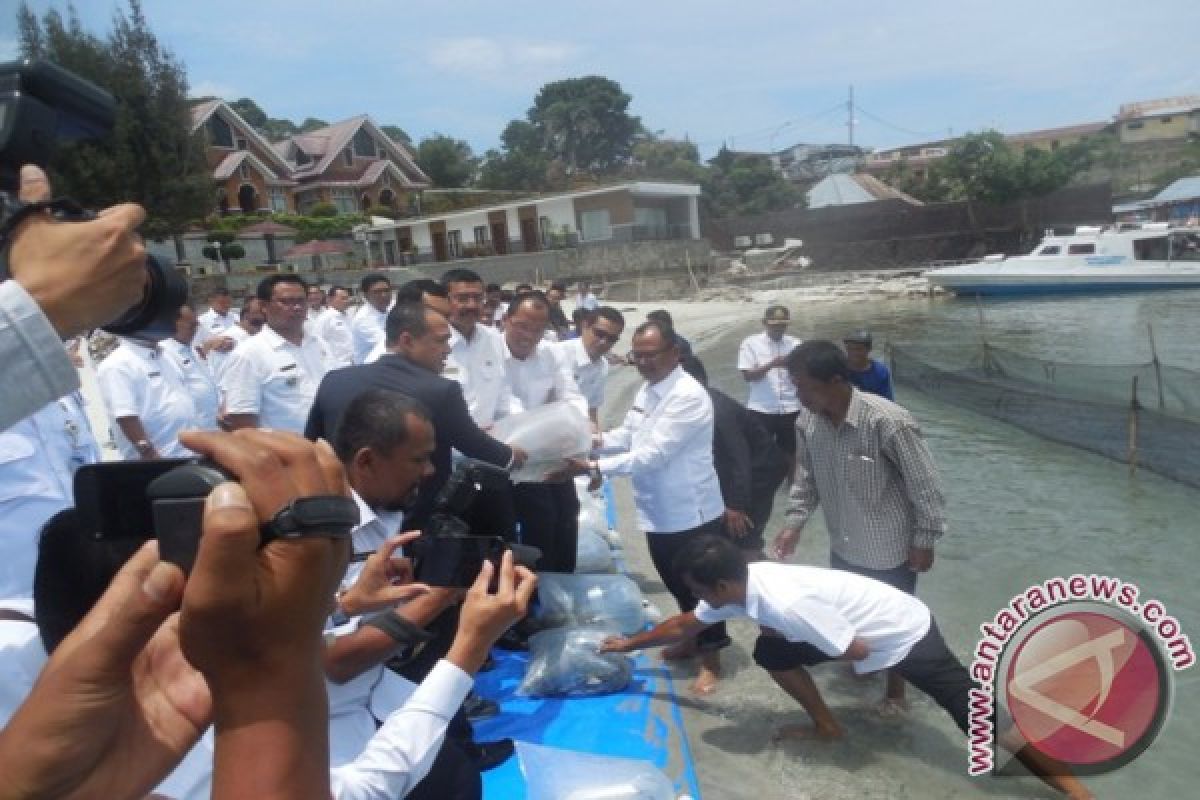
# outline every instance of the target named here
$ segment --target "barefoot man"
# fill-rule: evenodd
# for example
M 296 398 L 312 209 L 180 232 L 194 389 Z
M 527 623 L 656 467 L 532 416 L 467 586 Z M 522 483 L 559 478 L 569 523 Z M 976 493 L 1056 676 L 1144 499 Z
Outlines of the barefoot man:
M 808 714 L 814 726 L 787 725 L 778 729 L 777 738 L 841 739 L 844 732 L 820 694 L 807 668 L 831 660 L 849 661 L 861 675 L 890 667 L 947 711 L 965 734 L 969 727 L 969 692 L 975 685 L 966 669 L 947 647 L 928 608 L 916 598 L 877 580 L 833 569 L 766 562 L 746 563 L 735 545 L 721 536 L 697 537 L 677 552 L 673 569 L 700 601 L 693 610 L 667 619 L 649 631 L 629 637 L 612 637 L 604 642 L 600 652 L 623 652 L 690 639 L 711 625 L 737 618 L 751 618 L 762 627 L 752 657 Z M 1091 798 L 1090 792 L 1064 767 L 1028 745 L 1017 751 L 1015 756 L 1043 781 L 1074 799 Z

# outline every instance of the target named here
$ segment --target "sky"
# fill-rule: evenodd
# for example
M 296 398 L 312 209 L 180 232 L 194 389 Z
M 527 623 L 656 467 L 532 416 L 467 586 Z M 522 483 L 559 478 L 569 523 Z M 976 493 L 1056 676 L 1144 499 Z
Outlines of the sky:
M 335 3 L 306 0 L 143 0 L 143 9 L 157 37 L 185 63 L 194 96 L 251 97 L 270 115 L 299 121 L 311 115 L 332 122 L 366 112 L 378 123 L 400 125 L 416 140 L 439 132 L 467 141 L 478 154 L 497 146 L 507 122 L 524 116 L 542 84 L 595 74 L 617 81 L 632 98 L 630 109 L 652 133 L 694 141 L 708 158 L 723 144 L 738 150 L 778 150 L 798 142 L 848 142 L 848 93 L 854 86 L 854 143 L 877 150 L 990 128 L 1012 133 L 1112 119 L 1121 103 L 1200 92 L 1200 48 L 1193 46 L 1200 19 L 1199 0 L 1152 0 L 1138 4 L 1113 0 L 913 0 L 845 5 L 807 0 L 648 0 L 599 3 L 474 0 L 339 0 Z M 117 0 L 76 0 L 85 29 L 107 32 Z M 16 54 L 15 4 L 5 0 L 0 19 L 0 61 Z M 28 4 L 38 14 L 66 3 L 33 0 Z

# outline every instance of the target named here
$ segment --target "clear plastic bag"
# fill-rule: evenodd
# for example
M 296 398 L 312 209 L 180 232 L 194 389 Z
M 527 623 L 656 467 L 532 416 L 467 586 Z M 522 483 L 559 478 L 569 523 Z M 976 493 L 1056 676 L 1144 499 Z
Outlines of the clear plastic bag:
M 614 627 L 587 627 L 583 628 L 557 628 L 536 633 L 529 640 L 529 663 L 523 680 L 517 690 L 518 695 L 541 697 L 570 696 L 587 696 L 613 693 L 626 688 L 632 677 L 632 662 L 627 656 L 617 653 L 599 653 L 598 648 L 605 639 L 618 634 Z
M 565 401 L 555 401 L 521 413 L 499 419 L 489 432 L 494 438 L 522 449 L 529 455 L 526 464 L 511 473 L 513 482 L 541 482 L 547 472 L 561 465 L 564 458 L 585 456 L 591 448 L 591 430 L 589 420 L 578 408 Z
M 584 529 L 581 525 L 578 535 L 576 561 L 575 570 L 576 574 L 599 574 L 612 573 L 616 570 L 612 552 L 607 539 L 596 531 Z
M 636 584 L 624 574 L 603 575 L 540 573 L 538 585 L 540 607 L 538 619 L 549 627 L 611 625 L 624 635 L 636 633 L 644 628 L 643 597 Z
M 527 788 L 526 800 L 675 800 L 675 791 L 670 778 L 648 761 L 584 753 L 517 741 L 516 749 Z

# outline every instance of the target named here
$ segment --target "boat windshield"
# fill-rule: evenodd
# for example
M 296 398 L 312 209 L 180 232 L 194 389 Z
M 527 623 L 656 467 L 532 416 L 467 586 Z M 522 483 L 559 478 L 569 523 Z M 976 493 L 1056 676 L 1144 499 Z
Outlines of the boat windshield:
M 1094 243 L 1077 243 L 1068 245 L 1068 255 L 1087 255 L 1094 254 L 1096 249 Z
M 1194 232 L 1174 234 L 1171 239 L 1171 259 L 1179 261 L 1187 261 L 1196 262 L 1200 261 L 1200 233 Z
M 1136 260 L 1159 261 L 1166 261 L 1168 257 L 1168 246 L 1167 237 L 1165 236 L 1137 239 L 1133 243 L 1134 256 Z
M 1058 255 L 1061 251 L 1061 247 L 1058 245 L 1045 245 L 1036 252 L 1036 255 Z

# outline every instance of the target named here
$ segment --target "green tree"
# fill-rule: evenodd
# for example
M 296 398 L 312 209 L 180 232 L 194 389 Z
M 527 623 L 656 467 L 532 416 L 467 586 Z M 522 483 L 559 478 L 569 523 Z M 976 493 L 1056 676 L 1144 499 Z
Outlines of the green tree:
M 328 122 L 319 118 L 307 117 L 298 127 L 298 133 L 305 133 L 329 126 Z
M 658 180 L 699 183 L 706 179 L 708 170 L 701 162 L 698 149 L 695 144 L 687 141 L 646 137 L 633 144 L 632 159 L 627 171 L 630 177 Z
M 417 165 L 429 176 L 436 188 L 460 188 L 470 185 L 478 169 L 479 161 L 474 155 L 468 143 L 442 134 L 436 133 L 420 141 L 415 153 Z
M 156 40 L 137 0 L 129 0 L 128 13 L 117 11 L 106 40 L 85 31 L 74 8 L 68 6 L 66 22 L 56 10 L 49 10 L 39 21 L 23 2 L 18 10 L 19 49 L 22 57 L 50 60 L 110 91 L 119 101 L 113 133 L 103 140 L 62 144 L 49 165 L 57 194 L 70 196 L 86 206 L 101 207 L 128 200 L 142 204 L 149 217 L 142 231 L 156 240 L 183 229 L 188 222 L 201 217 L 211 208 L 213 188 L 201 135 L 192 135 L 185 73 L 182 64 Z
M 412 146 L 412 138 L 405 130 L 398 126 L 394 125 L 383 125 L 379 127 L 382 132 L 394 141 L 402 143 L 407 146 Z
M 245 257 L 245 251 L 243 246 L 235 241 L 237 233 L 227 230 L 213 230 L 208 233 L 206 239 L 210 244 L 201 249 L 205 258 L 223 263 L 226 274 L 231 271 L 230 261 Z
M 261 134 L 269 120 L 265 111 L 252 99 L 248 97 L 243 97 L 229 104 L 230 108 L 236 112 L 245 122 Z
M 738 155 L 723 147 L 711 161 L 710 168 L 703 185 L 702 201 L 711 215 L 715 217 L 753 215 L 802 206 L 805 198 L 772 165 L 766 157 Z
M 643 129 L 639 117 L 629 115 L 627 110 L 632 98 L 615 81 L 599 76 L 588 76 L 549 83 L 541 88 L 527 114 L 551 160 L 560 160 L 569 175 L 582 172 L 600 175 L 611 173 L 627 162 L 632 154 L 634 139 Z
M 484 188 L 521 190 L 519 189 L 540 190 L 548 187 L 547 173 L 550 166 L 549 153 L 541 147 L 538 131 L 532 123 L 521 120 L 512 120 L 501 135 L 503 150 L 488 150 L 480 169 L 479 185 Z

